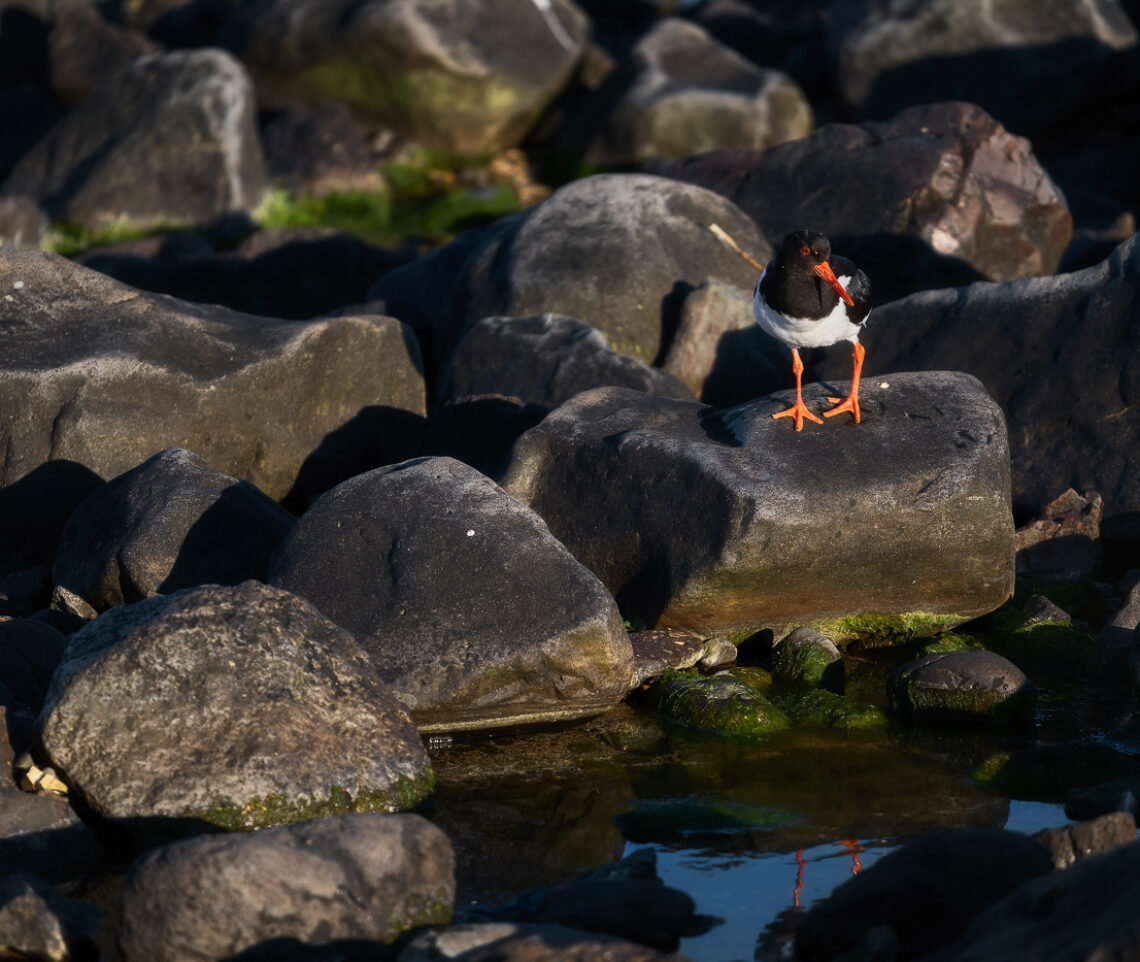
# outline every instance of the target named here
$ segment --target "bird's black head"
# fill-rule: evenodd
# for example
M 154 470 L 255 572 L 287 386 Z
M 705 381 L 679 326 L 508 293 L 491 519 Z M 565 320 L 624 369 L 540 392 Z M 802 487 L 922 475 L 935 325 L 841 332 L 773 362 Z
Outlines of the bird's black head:
M 779 253 L 781 261 L 789 265 L 799 262 L 811 268 L 818 264 L 827 262 L 831 253 L 830 243 L 827 237 L 820 232 L 803 229 L 788 234 L 781 243 Z

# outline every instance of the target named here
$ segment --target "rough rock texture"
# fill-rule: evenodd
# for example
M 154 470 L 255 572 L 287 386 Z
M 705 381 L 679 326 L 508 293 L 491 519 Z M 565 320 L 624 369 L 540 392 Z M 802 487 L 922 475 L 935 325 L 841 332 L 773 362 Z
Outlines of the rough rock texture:
M 98 611 L 120 604 L 203 584 L 233 585 L 248 579 L 266 581 L 270 556 L 293 525 L 293 517 L 254 486 L 213 469 L 200 457 L 183 449 L 168 449 L 109 482 L 78 506 L 65 527 L 53 569 L 53 582 L 81 596 Z
M 887 925 L 898 939 L 898 958 L 914 958 L 945 945 L 957 938 L 978 914 L 1021 885 L 1052 871 L 1049 852 L 1025 835 L 986 828 L 940 829 L 909 843 L 882 858 L 835 889 L 829 897 L 811 907 L 798 926 L 795 941 L 796 958 L 808 962 L 831 960 L 858 947 L 873 928 Z
M 369 472 L 338 485 L 309 509 L 280 547 L 271 564 L 271 582 L 302 596 L 355 636 L 422 728 L 473 728 L 592 714 L 616 704 L 632 686 L 632 652 L 615 603 L 602 584 L 559 544 L 536 513 L 515 502 L 482 473 L 449 458 L 425 458 Z
M 202 837 L 166 845 L 147 854 L 131 871 L 123 892 L 119 938 L 125 962 L 202 962 L 229 959 L 251 948 L 276 946 L 276 959 L 335 943 L 389 943 L 406 930 L 427 924 L 443 924 L 449 920 L 455 891 L 452 846 L 442 831 L 419 815 L 352 814 L 252 833 Z
M 888 701 L 892 710 L 913 721 L 999 727 L 1026 722 L 1032 717 L 1032 709 L 1036 699 L 1036 688 L 1020 669 L 1002 656 L 983 650 L 932 653 L 900 666 L 892 672 L 888 684 Z
M 540 513 L 556 536 L 616 594 L 625 614 L 650 624 L 707 629 L 808 624 L 820 619 L 863 612 L 930 612 L 963 619 L 993 610 L 1011 595 L 1013 574 L 1012 521 L 1008 498 L 1008 456 L 1001 414 L 972 377 L 945 373 L 893 376 L 888 390 L 867 385 L 861 425 L 829 423 L 798 433 L 770 416 L 792 399 L 776 394 L 724 411 L 610 387 L 587 392 L 564 404 L 518 441 L 503 482 L 507 492 Z M 804 397 L 811 407 L 840 386 L 808 385 Z
M 1136 841 L 1137 825 L 1132 812 L 1118 811 L 1106 814 L 1091 820 L 1035 833 L 1033 837 L 1050 851 L 1054 866 L 1059 869 L 1066 868 L 1077 861 Z
M 54 767 L 96 814 L 113 819 L 197 819 L 229 827 L 262 826 L 333 812 L 407 807 L 431 791 L 427 755 L 409 718 L 352 638 L 298 597 L 253 581 L 237 586 L 193 589 L 110 610 L 73 636 L 45 700 L 37 735 Z
M 364 466 L 373 467 L 385 442 L 425 414 L 424 388 L 417 346 L 409 332 L 393 319 L 372 316 L 332 318 L 297 325 L 142 293 L 56 256 L 38 251 L 0 252 L 0 326 L 6 348 L 0 362 L 0 438 L 6 454 L 0 473 L 0 484 L 11 485 L 38 469 L 73 461 L 69 477 L 82 465 L 104 478 L 115 477 L 169 446 L 189 447 L 221 472 L 253 483 L 274 499 L 310 493 Z M 45 511 L 45 484 L 39 484 L 35 501 L 39 513 Z M 14 516 L 23 503 L 17 499 L 10 508 Z
M 712 733 L 721 738 L 738 739 L 763 739 L 790 726 L 789 719 L 783 711 L 743 681 L 724 674 L 708 677 L 677 677 L 657 683 L 650 694 L 652 704 L 668 723 L 690 730 Z
M 219 40 L 247 64 L 260 83 L 276 92 L 312 101 L 339 100 L 406 136 L 433 147 L 471 153 L 488 152 L 517 144 L 568 80 L 582 52 L 588 28 L 587 17 L 569 0 L 538 4 L 523 0 L 335 0 L 273 0 L 251 7 L 233 5 Z
M 757 221 L 775 246 L 785 234 L 807 224 L 829 235 L 834 250 L 855 261 L 871 278 L 878 303 L 916 291 L 986 279 L 1002 281 L 1054 272 L 1072 233 L 1072 221 L 1063 196 L 1033 155 L 1029 142 L 1008 132 L 999 122 L 971 103 L 951 102 L 919 105 L 881 123 L 825 125 L 804 138 L 763 151 L 718 151 L 674 163 L 665 173 L 721 193 Z
M 978 103 L 1016 129 L 1027 132 L 1056 123 L 1082 105 L 1095 106 L 1118 65 L 1116 53 L 1136 46 L 1137 32 L 1117 0 L 1061 0 L 1050 5 L 1047 16 L 1034 3 L 992 3 L 987 0 L 945 0 L 905 4 L 884 0 L 856 0 L 834 6 L 828 25 L 828 41 L 836 67 L 838 89 L 847 105 L 862 117 L 883 118 L 910 104 L 954 98 Z
M 555 407 L 586 389 L 613 385 L 676 398 L 693 399 L 692 393 L 673 376 L 627 355 L 611 350 L 602 334 L 585 323 L 563 315 L 546 313 L 523 318 L 487 317 L 475 324 L 460 342 L 444 370 L 439 391 L 441 398 L 496 394 L 518 398 L 522 403 Z
M 1104 510 L 1103 499 L 1095 492 L 1087 492 L 1084 498 L 1071 488 L 1046 505 L 1039 518 L 1015 531 L 1016 574 L 1028 584 L 1039 587 L 1091 579 L 1101 563 L 1100 524 Z
M 650 157 L 681 157 L 718 148 L 761 148 L 808 135 L 813 125 L 813 114 L 806 98 L 791 78 L 777 70 L 762 69 L 714 39 L 698 25 L 672 16 L 659 19 L 632 49 L 624 73 L 613 80 L 626 88 L 609 113 L 599 141 L 587 155 L 597 162 L 620 163 L 638 162 Z
M 1140 921 L 1137 916 L 1134 893 L 1140 888 L 1140 841 L 1083 860 L 1063 871 L 1056 871 L 1026 883 L 979 915 L 970 925 L 962 940 L 944 955 L 955 962 L 996 962 L 1010 959 L 1057 958 L 1123 960 L 1133 958 L 1140 945 Z
M 265 187 L 264 161 L 256 130 L 253 88 L 240 64 L 221 50 L 195 50 L 164 53 L 141 58 L 97 85 L 83 101 L 20 160 L 1 189 L 6 193 L 25 194 L 37 200 L 52 217 L 96 230 L 122 216 L 145 223 L 185 219 L 199 224 L 231 211 L 252 209 L 259 203 Z
M 1136 350 L 1136 320 L 1140 313 L 1140 239 L 1133 237 L 1097 266 L 1068 275 L 921 293 L 875 310 L 862 341 L 867 351 L 867 377 L 898 370 L 951 369 L 976 375 L 1004 411 L 1009 427 L 1014 505 L 1032 516 L 1069 487 L 1077 491 L 1095 490 L 1103 496 L 1107 515 L 1140 511 L 1140 492 L 1133 453 L 1140 444 L 1140 419 L 1134 415 L 1140 402 L 1140 354 Z M 848 376 L 849 361 L 830 356 L 814 368 L 817 377 Z
M 601 959 L 611 962 L 687 962 L 688 957 L 678 953 L 668 953 L 598 933 L 590 933 L 557 925 L 537 925 L 502 922 L 498 923 L 468 924 L 424 931 L 411 940 L 398 957 L 397 962 L 596 962 Z
M 573 316 L 600 330 L 614 349 L 652 363 L 667 347 L 681 301 L 689 289 L 715 276 L 750 291 L 755 285 L 757 273 L 707 229 L 715 222 L 761 260 L 771 252 L 753 222 L 736 207 L 713 192 L 663 178 L 641 174 L 602 174 L 570 182 L 539 204 L 474 237 L 462 236 L 437 252 L 381 278 L 369 291 L 369 298 L 416 304 L 432 326 L 435 356 L 442 361 L 468 328 L 488 315 L 521 317 L 549 311 Z M 446 299 L 430 291 L 448 291 Z

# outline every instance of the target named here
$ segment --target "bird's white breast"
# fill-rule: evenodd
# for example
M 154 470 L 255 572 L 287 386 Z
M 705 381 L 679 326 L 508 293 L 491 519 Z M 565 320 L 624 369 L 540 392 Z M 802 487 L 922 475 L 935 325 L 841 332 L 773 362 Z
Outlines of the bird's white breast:
M 765 332 L 792 347 L 801 348 L 825 347 L 844 340 L 858 342 L 860 327 L 848 321 L 845 302 L 841 300 L 829 314 L 819 319 L 789 317 L 770 308 L 760 295 L 760 281 L 755 288 L 753 308 L 756 322 Z M 845 288 L 851 278 L 841 275 L 838 279 Z

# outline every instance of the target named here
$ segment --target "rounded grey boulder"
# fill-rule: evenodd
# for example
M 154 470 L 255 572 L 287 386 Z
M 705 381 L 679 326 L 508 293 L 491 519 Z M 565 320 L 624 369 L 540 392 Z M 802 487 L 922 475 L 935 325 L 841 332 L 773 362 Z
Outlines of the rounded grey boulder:
M 271 582 L 302 596 L 355 636 L 422 728 L 489 728 L 524 720 L 546 720 L 594 714 L 619 702 L 634 684 L 632 650 L 614 599 L 597 578 L 575 560 L 534 512 L 516 502 L 480 472 L 451 458 L 417 459 L 372 471 L 338 485 L 312 505 L 277 551 L 271 565 Z
M 132 868 L 122 894 L 119 940 L 125 962 L 199 962 L 228 959 L 265 942 L 280 946 L 277 958 L 294 957 L 289 953 L 347 940 L 390 943 L 405 929 L 449 921 L 455 890 L 452 847 L 443 832 L 418 814 L 356 814 L 320 819 L 249 834 L 214 835 L 173 843 L 152 851 Z
M 110 609 L 72 637 L 49 689 L 37 726 L 38 739 L 54 767 L 97 815 L 116 820 L 143 819 L 162 830 L 164 822 L 196 820 L 230 828 L 259 827 L 338 811 L 385 810 L 411 806 L 430 791 L 432 778 L 425 749 L 407 715 L 351 637 L 298 597 L 254 581 L 232 587 L 206 586 Z

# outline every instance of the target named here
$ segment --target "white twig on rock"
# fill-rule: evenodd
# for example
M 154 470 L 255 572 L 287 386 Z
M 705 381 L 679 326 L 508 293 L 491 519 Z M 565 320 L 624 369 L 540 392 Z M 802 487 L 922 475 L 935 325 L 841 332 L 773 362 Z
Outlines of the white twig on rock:
M 552 6 L 551 0 L 531 0 L 542 15 L 552 33 L 563 48 L 569 51 L 573 50 L 575 46 L 573 39 L 568 34 L 558 18 Z

